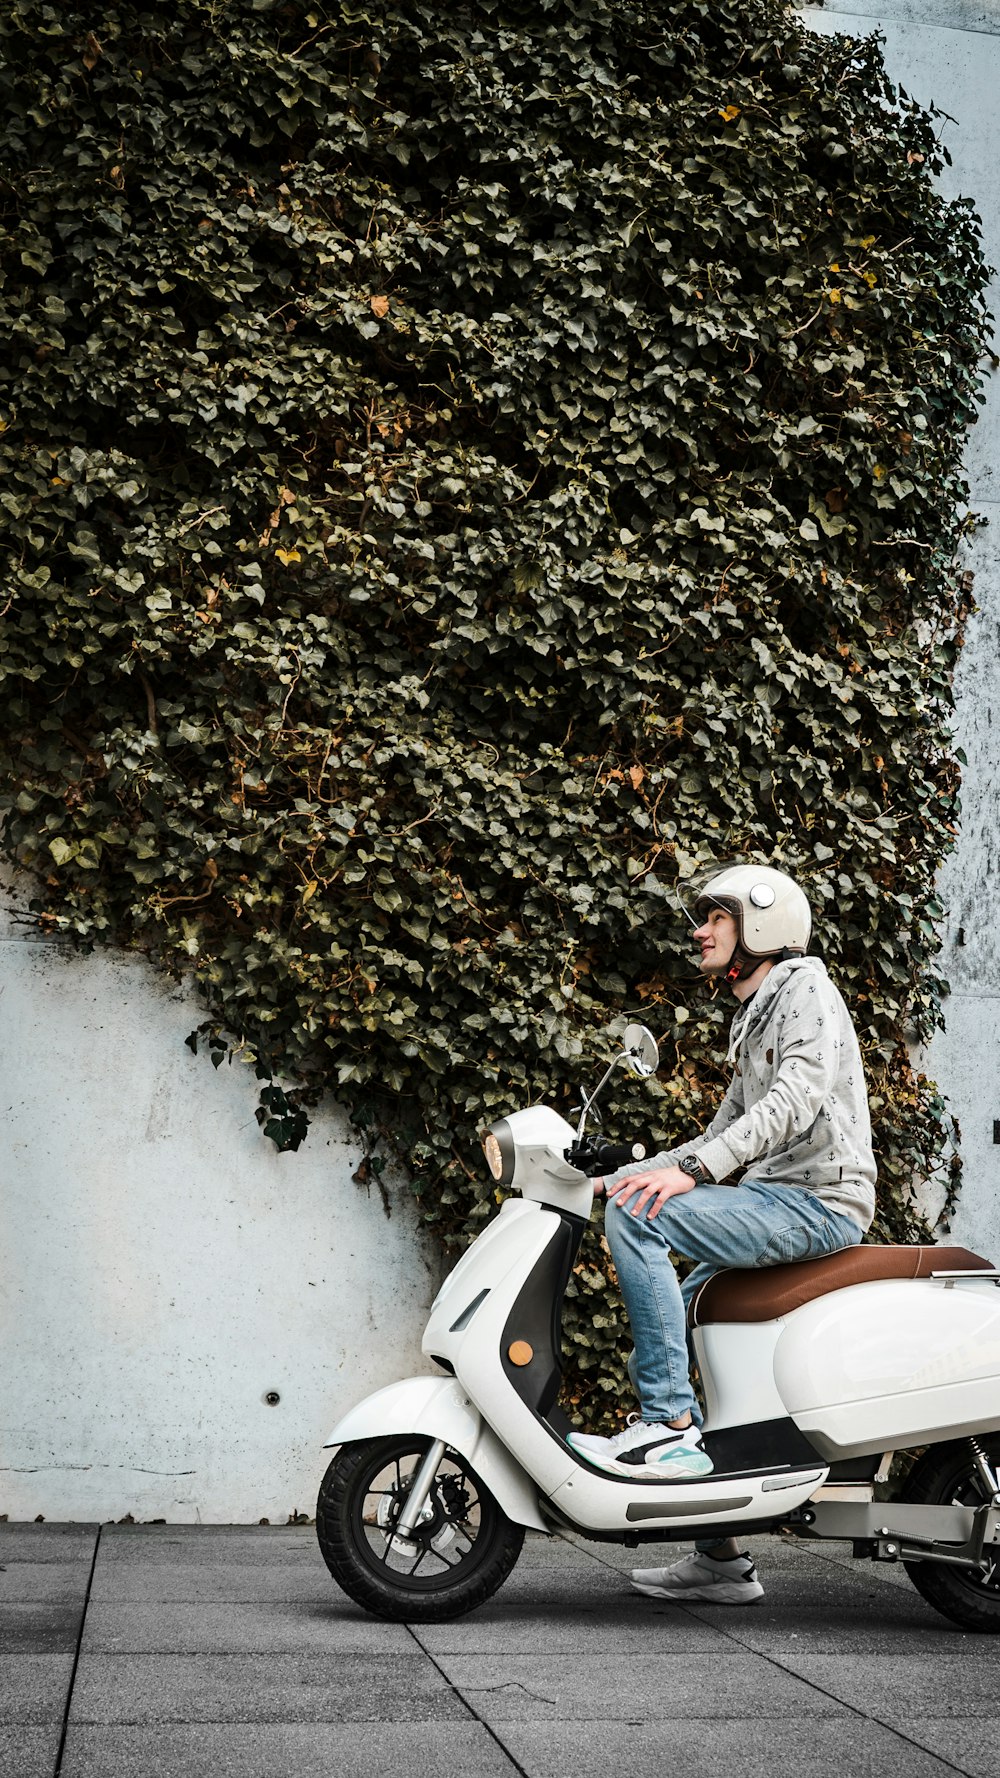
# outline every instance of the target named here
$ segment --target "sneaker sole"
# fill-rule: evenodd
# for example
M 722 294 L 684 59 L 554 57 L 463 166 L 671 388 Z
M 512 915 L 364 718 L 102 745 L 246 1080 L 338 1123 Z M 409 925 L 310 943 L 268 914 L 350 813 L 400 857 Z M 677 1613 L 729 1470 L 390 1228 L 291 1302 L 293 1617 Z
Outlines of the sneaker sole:
M 757 1603 L 764 1595 L 764 1588 L 758 1583 L 740 1587 L 724 1582 L 708 1587 L 697 1587 L 672 1590 L 661 1586 L 641 1584 L 633 1580 L 629 1582 L 633 1590 L 645 1595 L 663 1599 L 680 1604 L 692 1602 L 747 1605 Z
M 601 1462 L 591 1456 L 590 1461 L 608 1473 L 627 1478 L 632 1477 L 644 1480 L 654 1479 L 666 1482 L 678 1480 L 696 1481 L 709 1479 L 714 1473 L 714 1465 L 708 1460 L 708 1466 L 691 1469 L 666 1461 L 637 1465 L 621 1463 Z
M 706 1479 L 714 1474 L 714 1465 L 705 1452 L 702 1457 L 702 1465 L 696 1468 L 684 1468 L 667 1458 L 647 1464 L 628 1464 L 582 1448 L 570 1437 L 567 1442 L 571 1451 L 601 1471 L 618 1477 L 665 1481 Z

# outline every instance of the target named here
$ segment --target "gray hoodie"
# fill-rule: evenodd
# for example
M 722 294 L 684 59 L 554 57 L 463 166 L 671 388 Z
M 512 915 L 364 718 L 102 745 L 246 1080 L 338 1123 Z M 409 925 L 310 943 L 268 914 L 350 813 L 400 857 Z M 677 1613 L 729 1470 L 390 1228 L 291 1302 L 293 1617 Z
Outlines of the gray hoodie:
M 732 1022 L 728 1060 L 735 1061 L 735 1073 L 719 1108 L 703 1135 L 640 1165 L 644 1169 L 675 1164 L 682 1154 L 697 1154 L 715 1181 L 722 1182 L 739 1169 L 763 1184 L 802 1187 L 867 1230 L 874 1215 L 876 1174 L 866 1089 L 858 1041 L 846 1005 L 820 960 L 808 956 L 777 963 L 752 998 L 739 1008 Z M 634 1162 L 611 1177 L 616 1180 L 641 1169 Z

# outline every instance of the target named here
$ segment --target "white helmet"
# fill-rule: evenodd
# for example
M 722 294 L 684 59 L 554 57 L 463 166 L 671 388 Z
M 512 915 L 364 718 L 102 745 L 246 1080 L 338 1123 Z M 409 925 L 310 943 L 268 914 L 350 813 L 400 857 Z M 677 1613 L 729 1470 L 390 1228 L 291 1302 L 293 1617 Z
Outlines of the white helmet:
M 702 918 L 712 906 L 720 906 L 734 916 L 737 926 L 737 944 L 733 954 L 731 975 L 752 973 L 761 960 L 788 954 L 803 954 L 807 948 L 811 931 L 811 915 L 808 901 L 799 886 L 786 874 L 770 867 L 748 864 L 727 867 L 708 880 L 696 896 L 695 911 Z

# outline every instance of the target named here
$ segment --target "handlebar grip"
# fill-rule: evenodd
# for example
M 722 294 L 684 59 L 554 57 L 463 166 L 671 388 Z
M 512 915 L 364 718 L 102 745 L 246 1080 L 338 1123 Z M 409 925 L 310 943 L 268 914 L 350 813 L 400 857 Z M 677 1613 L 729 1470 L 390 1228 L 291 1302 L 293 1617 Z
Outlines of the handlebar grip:
M 631 1163 L 640 1164 L 649 1152 L 645 1144 L 639 1141 L 623 1144 L 614 1144 L 603 1142 L 593 1142 L 588 1139 L 579 1144 L 573 1144 L 566 1152 L 566 1159 L 582 1170 L 587 1177 L 595 1178 L 614 1171 Z
M 594 1159 L 600 1163 L 599 1172 L 611 1172 L 632 1162 L 639 1164 L 646 1158 L 647 1150 L 643 1143 L 637 1141 L 629 1144 L 601 1144 L 595 1155 Z

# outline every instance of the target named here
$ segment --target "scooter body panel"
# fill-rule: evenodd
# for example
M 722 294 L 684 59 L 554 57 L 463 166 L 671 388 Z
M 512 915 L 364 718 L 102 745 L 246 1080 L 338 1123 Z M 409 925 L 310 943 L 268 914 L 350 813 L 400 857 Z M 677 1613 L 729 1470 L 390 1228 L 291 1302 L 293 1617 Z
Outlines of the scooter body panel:
M 713 1430 L 782 1418 L 789 1412 L 776 1386 L 774 1375 L 774 1353 L 785 1324 L 779 1320 L 757 1323 L 710 1323 L 693 1331 L 693 1343 L 705 1394 L 706 1423 Z
M 574 1138 L 572 1126 L 549 1106 L 539 1105 L 512 1113 L 502 1121 L 507 1139 L 512 1145 L 510 1176 L 506 1180 L 525 1200 L 545 1204 L 583 1218 L 589 1217 L 593 1198 L 592 1181 L 565 1160 L 565 1151 Z
M 502 1442 L 517 1451 L 520 1462 L 544 1495 L 552 1494 L 577 1466 L 577 1458 L 530 1405 L 533 1364 L 546 1361 L 542 1342 L 529 1338 L 536 1293 L 524 1289 L 553 1244 L 561 1244 L 566 1234 L 560 1215 L 537 1204 L 520 1204 L 521 1216 L 510 1219 L 508 1240 L 502 1250 L 497 1243 L 488 1257 L 492 1286 L 471 1319 L 457 1334 L 432 1320 L 424 1337 L 424 1351 L 451 1361 L 460 1382 Z M 509 1355 L 515 1341 L 521 1340 L 534 1354 L 525 1365 L 513 1365 Z M 474 1297 L 478 1275 L 470 1271 L 465 1284 Z M 515 1311 L 520 1301 L 523 1324 Z
M 890 1448 L 902 1448 L 1000 1429 L 1000 1291 L 991 1283 L 969 1281 L 953 1287 L 940 1280 L 893 1280 L 861 1283 L 813 1300 L 775 1324 L 781 1331 L 774 1350 L 774 1380 L 787 1412 L 824 1457 L 832 1461 Z
M 339 1420 L 325 1443 L 325 1447 L 409 1433 L 432 1439 L 442 1438 L 451 1448 L 465 1457 L 511 1520 L 537 1530 L 552 1530 L 539 1511 L 537 1489 L 520 1465 L 489 1428 L 456 1379 L 427 1377 L 412 1377 L 382 1388 L 352 1408 Z
M 422 1353 L 447 1362 L 455 1368 L 475 1316 L 475 1343 L 482 1341 L 485 1323 L 480 1310 L 489 1296 L 501 1295 L 509 1303 L 520 1287 L 518 1280 L 526 1262 L 528 1271 L 560 1225 L 560 1216 L 533 1203 L 511 1197 L 463 1255 L 436 1295 L 422 1339 Z M 511 1290 L 508 1282 L 513 1269 L 518 1273 Z
M 616 1479 L 577 1465 L 571 1475 L 550 1496 L 553 1506 L 577 1528 L 605 1534 L 620 1531 L 676 1531 L 682 1538 L 693 1524 L 700 1532 L 707 1526 L 770 1525 L 805 1502 L 825 1482 L 829 1468 L 818 1459 L 815 1468 L 805 1471 L 698 1478 L 664 1484 L 652 1480 L 639 1485 L 624 1478 Z

